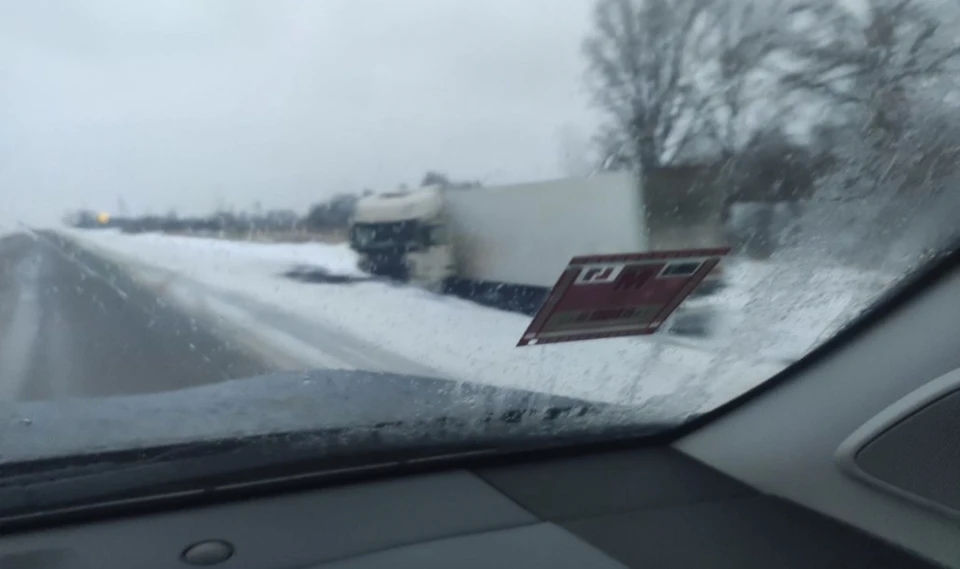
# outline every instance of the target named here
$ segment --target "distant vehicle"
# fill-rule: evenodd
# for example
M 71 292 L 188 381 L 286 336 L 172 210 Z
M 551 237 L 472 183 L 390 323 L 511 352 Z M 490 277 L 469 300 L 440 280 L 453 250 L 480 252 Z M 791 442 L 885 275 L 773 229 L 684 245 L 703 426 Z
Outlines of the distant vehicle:
M 487 305 L 530 314 L 536 311 L 570 259 L 576 255 L 641 252 L 646 250 L 715 247 L 723 245 L 723 233 L 719 215 L 704 215 L 702 221 L 669 223 L 674 211 L 652 212 L 650 196 L 644 196 L 634 175 L 624 172 L 610 172 L 587 178 L 574 178 L 492 187 L 449 189 L 433 186 L 407 191 L 371 195 L 358 200 L 351 224 L 350 245 L 360 256 L 360 268 L 369 273 L 468 298 Z M 723 271 L 715 270 L 700 287 L 700 295 L 722 287 Z M 683 187 L 663 190 L 682 195 Z
M 105 228 L 113 227 L 111 215 L 107 212 L 103 211 L 90 211 L 84 210 L 68 213 L 63 219 L 64 224 L 68 226 L 84 229 Z

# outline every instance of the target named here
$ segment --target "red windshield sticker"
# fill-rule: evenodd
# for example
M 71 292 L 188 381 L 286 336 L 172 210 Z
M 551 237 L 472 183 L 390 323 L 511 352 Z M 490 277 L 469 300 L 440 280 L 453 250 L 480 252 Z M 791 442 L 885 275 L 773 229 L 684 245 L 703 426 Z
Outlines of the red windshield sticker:
M 716 248 L 650 252 L 630 254 L 583 256 L 572 258 L 517 345 L 523 346 L 604 338 L 654 334 L 683 301 L 718 264 L 730 248 Z

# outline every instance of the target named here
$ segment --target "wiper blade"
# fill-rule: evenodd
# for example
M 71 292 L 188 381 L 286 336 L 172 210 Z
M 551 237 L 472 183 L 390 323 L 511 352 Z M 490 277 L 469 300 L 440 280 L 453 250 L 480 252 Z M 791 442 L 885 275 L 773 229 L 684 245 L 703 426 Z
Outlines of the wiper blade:
M 41 459 L 0 465 L 0 489 L 7 487 L 49 481 L 53 482 L 128 468 L 134 468 L 139 465 L 211 456 L 239 449 L 254 443 L 252 439 L 238 438 L 232 439 L 184 443 L 150 448 L 113 451 L 102 453 L 83 454 Z
M 252 385 L 293 385 L 302 394 L 305 377 L 309 379 L 309 395 L 313 398 L 316 420 L 308 431 L 284 421 L 275 421 L 270 431 L 253 435 L 231 436 L 229 419 L 222 430 L 208 429 L 202 438 L 150 448 L 123 449 L 144 437 L 117 437 L 103 441 L 105 446 L 116 445 L 119 450 L 14 463 L 0 463 L 0 526 L 19 519 L 55 516 L 66 509 L 103 508 L 112 503 L 160 499 L 164 496 L 220 495 L 237 488 L 341 476 L 350 477 L 359 470 L 401 468 L 446 456 L 462 456 L 466 453 L 498 453 L 582 442 L 587 436 L 596 440 L 646 435 L 674 425 L 643 424 L 644 410 L 530 391 L 433 378 L 340 370 L 317 370 L 309 372 L 285 373 L 250 379 Z M 225 399 L 247 409 L 254 400 L 215 393 L 214 400 Z
M 516 409 L 488 413 L 479 421 L 490 428 L 478 428 L 478 422 L 446 416 L 427 421 L 390 421 L 363 428 L 341 428 L 269 434 L 223 441 L 207 441 L 135 451 L 121 451 L 96 457 L 75 457 L 86 461 L 82 465 L 65 458 L 56 463 L 13 465 L 21 472 L 0 472 L 0 523 L 51 515 L 68 508 L 95 508 L 119 501 L 139 500 L 162 495 L 178 496 L 210 494 L 253 485 L 338 476 L 350 477 L 363 470 L 395 468 L 433 460 L 501 452 L 522 447 L 538 447 L 567 444 L 587 438 L 607 439 L 645 435 L 664 430 L 668 425 L 628 423 L 619 428 L 597 421 L 592 431 L 588 423 L 599 410 L 588 404 L 544 409 Z M 566 430 L 561 423 L 579 423 Z
M 139 449 L 133 449 L 41 459 L 0 465 L 0 488 L 32 481 L 59 480 L 127 468 L 134 468 L 147 464 L 211 457 L 236 451 L 258 444 L 275 444 L 281 440 L 285 446 L 310 445 L 315 453 L 322 438 L 331 438 L 342 445 L 347 439 L 375 437 L 379 432 L 390 431 L 404 434 L 408 438 L 431 438 L 430 435 L 449 434 L 450 429 L 460 429 L 465 436 L 482 436 L 491 425 L 501 424 L 507 427 L 523 423 L 525 430 L 534 427 L 533 421 L 546 422 L 579 418 L 598 414 L 599 410 L 590 404 L 553 406 L 542 409 L 521 408 L 487 412 L 478 419 L 466 419 L 450 416 L 443 416 L 427 420 L 393 420 L 355 427 L 331 428 L 318 430 L 272 433 L 224 439 L 197 441 Z M 326 445 L 321 445 L 321 451 L 337 450 Z

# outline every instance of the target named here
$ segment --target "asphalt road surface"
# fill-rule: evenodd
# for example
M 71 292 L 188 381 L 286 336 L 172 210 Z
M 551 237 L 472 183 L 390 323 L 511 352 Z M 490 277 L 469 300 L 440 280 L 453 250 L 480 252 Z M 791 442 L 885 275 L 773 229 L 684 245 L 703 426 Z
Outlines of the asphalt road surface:
M 273 366 L 228 341 L 193 318 L 161 301 L 156 295 L 138 285 L 114 264 L 88 253 L 56 233 L 27 233 L 0 237 L 0 401 L 37 400 L 151 393 L 258 375 L 274 371 Z

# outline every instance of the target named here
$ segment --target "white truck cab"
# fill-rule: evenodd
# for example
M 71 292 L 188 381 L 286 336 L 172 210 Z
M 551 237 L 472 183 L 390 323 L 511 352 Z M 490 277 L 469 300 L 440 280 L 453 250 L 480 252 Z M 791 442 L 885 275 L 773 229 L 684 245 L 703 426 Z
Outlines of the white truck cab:
M 454 274 L 453 253 L 445 223 L 442 188 L 434 186 L 414 190 L 373 195 L 362 198 L 358 201 L 350 229 L 350 244 L 360 256 L 360 269 L 370 273 L 407 282 L 432 290 L 440 290 L 446 279 Z

